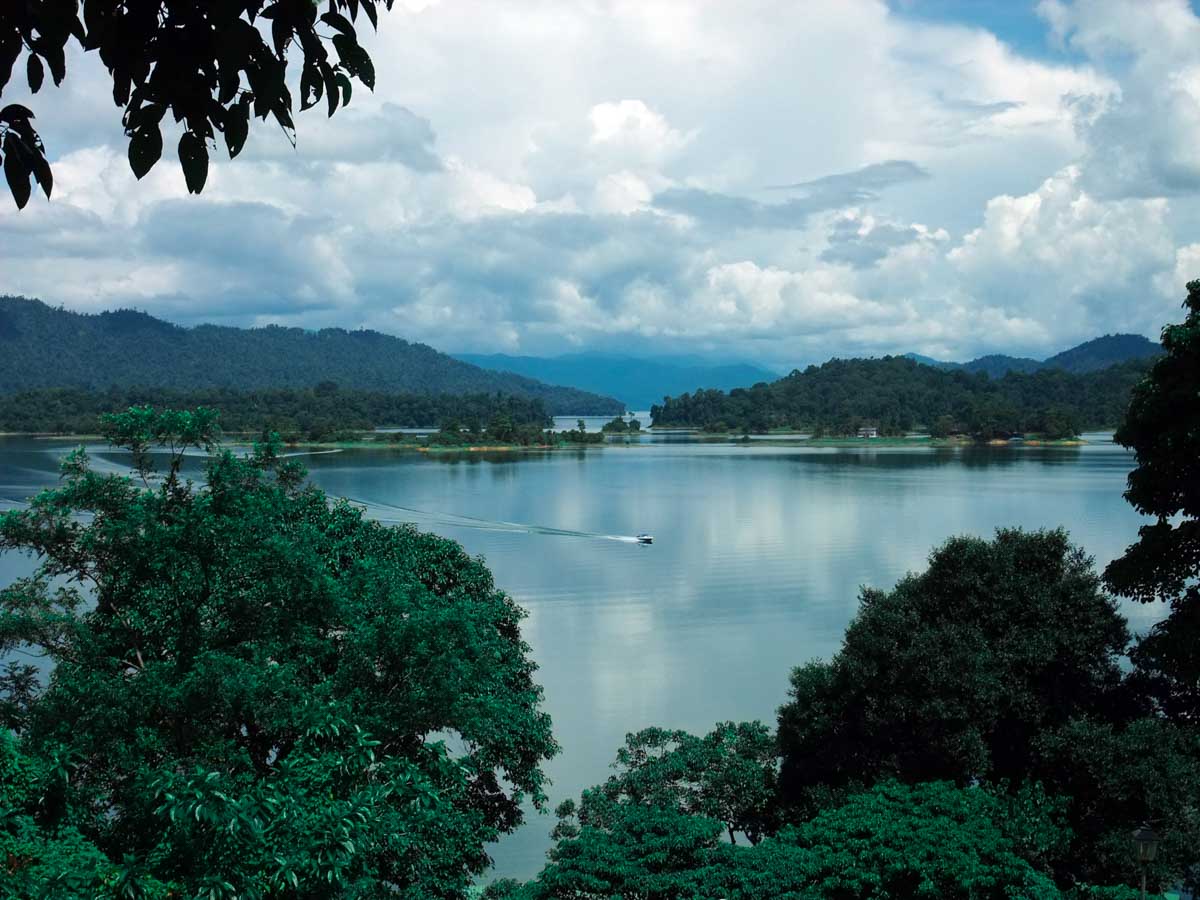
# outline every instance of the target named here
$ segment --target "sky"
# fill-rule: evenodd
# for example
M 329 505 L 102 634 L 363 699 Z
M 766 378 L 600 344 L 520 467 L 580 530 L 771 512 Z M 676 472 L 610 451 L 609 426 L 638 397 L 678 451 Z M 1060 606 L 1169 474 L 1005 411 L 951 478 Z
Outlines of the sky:
M 298 144 L 260 122 L 237 161 L 217 153 L 203 195 L 190 197 L 171 153 L 140 183 L 129 172 L 120 116 L 96 55 L 69 57 L 67 81 L 32 98 L 14 78 L 3 99 L 32 105 L 56 172 L 54 199 L 35 198 L 23 212 L 0 202 L 0 290 L 87 312 L 130 306 L 175 322 L 377 329 L 450 352 L 696 354 L 787 368 L 830 358 L 912 352 L 958 361 L 993 352 L 1042 358 L 1103 333 L 1133 332 L 1156 338 L 1163 324 L 1180 319 L 1185 282 L 1200 275 L 1200 20 L 1186 0 L 809 0 L 794 2 L 669 0 L 399 0 L 365 44 L 378 70 L 374 94 L 357 85 L 351 106 L 328 120 L 320 107 L 297 116 Z

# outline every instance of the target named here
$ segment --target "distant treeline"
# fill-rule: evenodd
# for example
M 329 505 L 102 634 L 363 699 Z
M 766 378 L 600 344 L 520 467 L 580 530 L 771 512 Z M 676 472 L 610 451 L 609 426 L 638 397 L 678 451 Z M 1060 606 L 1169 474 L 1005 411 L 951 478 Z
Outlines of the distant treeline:
M 111 388 L 105 391 L 57 388 L 34 390 L 0 397 L 0 431 L 74 433 L 97 433 L 100 414 L 148 404 L 160 408 L 188 409 L 202 406 L 220 410 L 220 426 L 226 431 L 253 432 L 271 429 L 286 437 L 320 441 L 348 431 L 359 431 L 388 426 L 407 427 L 440 426 L 450 423 L 477 433 L 493 422 L 540 430 L 552 424 L 541 400 L 498 394 L 401 394 L 342 388 L 329 381 L 308 389 L 272 389 L 241 391 L 220 388 L 188 391 L 164 389 Z
M 651 409 L 653 425 L 693 427 L 714 431 L 764 432 L 785 427 L 831 434 L 854 434 L 860 426 L 876 426 L 882 434 L 898 434 L 926 428 L 937 436 L 961 432 L 985 439 L 1017 433 L 1035 433 L 1054 438 L 1070 437 L 1084 430 L 1113 427 L 1123 419 L 1132 387 L 1148 372 L 1149 361 L 1132 361 L 1082 375 L 1059 370 L 1007 374 L 999 379 L 960 370 L 945 371 L 900 356 L 877 359 L 834 360 L 793 373 L 777 381 L 729 391 L 703 390 L 669 399 Z

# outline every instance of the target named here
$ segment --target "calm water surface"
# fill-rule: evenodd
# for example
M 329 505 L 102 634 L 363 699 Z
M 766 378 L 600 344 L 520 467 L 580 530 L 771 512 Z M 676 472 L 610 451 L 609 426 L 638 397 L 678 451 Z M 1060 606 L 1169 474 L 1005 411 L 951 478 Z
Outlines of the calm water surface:
M 1139 519 L 1120 497 L 1132 457 L 1099 434 L 1084 448 L 913 448 L 829 449 L 756 443 L 750 446 L 660 440 L 580 451 L 465 457 L 435 456 L 364 450 L 307 457 L 311 475 L 326 491 L 364 502 L 372 516 L 407 521 L 452 538 L 486 559 L 495 579 L 530 612 L 525 627 L 563 753 L 548 764 L 552 805 L 603 779 L 624 733 L 653 724 L 703 732 L 719 719 L 772 719 L 785 694 L 790 667 L 835 652 L 863 585 L 890 587 L 904 572 L 922 568 L 931 548 L 954 534 L 990 535 L 997 526 L 1064 527 L 1103 565 L 1133 540 Z M 0 439 L 0 507 L 52 482 L 61 443 Z M 533 814 L 521 831 L 493 848 L 497 874 L 527 877 L 540 869 L 553 817 Z M 1154 608 L 1127 608 L 1133 627 L 1144 628 L 1159 614 Z M 0 580 L 10 578 L 28 564 L 0 557 Z M 653 547 L 619 539 L 645 531 L 655 535 Z M 120 466 L 120 455 L 101 456 L 98 464 Z

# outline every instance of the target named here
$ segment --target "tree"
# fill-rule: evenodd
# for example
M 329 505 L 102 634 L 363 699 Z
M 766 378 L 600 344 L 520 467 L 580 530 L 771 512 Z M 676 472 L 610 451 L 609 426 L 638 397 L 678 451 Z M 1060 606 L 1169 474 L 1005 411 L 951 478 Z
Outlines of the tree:
M 161 124 L 168 113 L 183 127 L 176 151 L 190 192 L 199 194 L 206 181 L 210 150 L 219 132 L 232 159 L 245 145 L 251 117 L 274 119 L 290 142 L 295 143 L 294 102 L 289 85 L 289 58 L 295 49 L 300 55 L 300 110 L 308 109 L 325 99 L 329 115 L 350 102 L 353 78 L 373 91 L 375 80 L 374 64 L 359 43 L 355 27 L 361 11 L 375 28 L 380 8 L 391 9 L 393 0 L 236 0 L 200 3 L 187 0 L 51 0 L 39 3 L 0 4 L 0 95 L 21 59 L 30 90 L 36 94 L 43 85 L 47 68 L 55 86 L 65 80 L 67 45 L 73 41 L 87 53 L 96 52 L 112 78 L 114 104 L 123 110 L 122 123 L 129 141 L 129 164 L 139 179 L 161 158 L 164 142 Z M 0 149 L 6 178 L 17 206 L 23 208 L 31 195 L 31 175 L 49 198 L 53 186 L 46 151 L 32 124 L 33 111 L 16 103 L 0 108 Z
M 1028 834 L 1018 833 L 1009 801 L 981 788 L 961 789 L 943 781 L 909 786 L 889 782 L 848 798 L 844 804 L 823 811 L 806 823 L 783 830 L 779 836 L 743 853 L 722 852 L 722 864 L 708 870 L 719 877 L 719 890 L 704 891 L 699 896 L 824 898 L 875 898 L 923 896 L 945 898 L 1060 898 L 1051 878 L 1028 859 Z M 1061 830 L 1047 809 L 1033 818 L 1022 817 L 1020 825 L 1031 829 L 1042 843 L 1052 845 L 1061 839 Z
M 534 881 L 519 887 L 508 881 L 485 896 L 543 900 L 547 898 L 662 898 L 724 897 L 733 900 L 757 900 L 764 897 L 806 900 L 924 896 L 981 900 L 1015 897 L 1058 899 L 1061 895 L 1037 860 L 1062 842 L 1063 830 L 1056 820 L 1057 808 L 1042 797 L 1027 797 L 1041 802 L 1019 808 L 1015 800 L 981 788 L 963 789 L 944 782 L 907 786 L 892 782 L 851 797 L 802 824 L 785 828 L 779 835 L 748 847 L 719 842 L 720 824 L 706 817 L 685 815 L 667 805 L 620 804 L 603 826 L 586 825 L 557 841 L 548 864 Z
M 908 783 L 947 778 L 965 786 L 979 779 L 1023 781 L 1036 771 L 1038 736 L 1084 714 L 1119 715 L 1122 707 L 1118 662 L 1129 636 L 1113 600 L 1103 594 L 1087 557 L 1060 531 L 999 530 L 993 541 L 963 537 L 951 539 L 932 553 L 927 571 L 902 578 L 891 592 L 864 588 L 859 612 L 849 626 L 841 649 L 830 662 L 814 662 L 793 671 L 790 701 L 779 712 L 779 739 L 783 760 L 781 779 L 785 799 L 799 810 L 811 812 L 827 789 L 845 789 L 894 776 Z
M 575 830 L 564 832 L 549 854 L 550 862 L 519 896 L 538 898 L 635 898 L 639 900 L 670 900 L 702 896 L 719 896 L 699 890 L 698 877 L 720 840 L 722 823 L 705 817 L 689 815 L 668 806 L 615 803 L 600 823 L 582 822 Z
M 137 409 L 105 419 L 112 443 L 132 451 L 137 479 L 95 473 L 82 449 L 65 460 L 62 486 L 34 497 L 29 508 L 0 516 L 0 550 L 25 550 L 39 557 L 37 571 L 0 591 L 0 652 L 24 643 L 55 664 L 46 689 L 10 709 L 23 751 L 33 760 L 58 760 L 70 776 L 62 799 L 36 823 L 50 835 L 73 829 L 115 865 L 130 865 L 191 895 L 266 897 L 290 885 L 291 896 L 432 897 L 458 895 L 486 864 L 485 844 L 520 823 L 522 798 L 543 802 L 541 762 L 557 751 L 518 625 L 523 613 L 455 543 L 405 527 L 385 527 L 305 483 L 303 469 L 279 457 L 277 442 L 265 442 L 244 460 L 215 447 L 215 413 Z M 186 480 L 184 466 L 190 447 L 211 451 L 199 487 Z M 452 753 L 438 736 L 451 736 L 459 750 Z
M 1137 466 L 1129 476 L 1125 497 L 1140 514 L 1153 517 L 1155 522 L 1140 527 L 1137 541 L 1105 569 L 1106 583 L 1116 592 L 1142 602 L 1169 601 L 1171 614 L 1138 643 L 1132 657 L 1164 710 L 1179 721 L 1200 723 L 1200 580 L 1200 421 L 1200 280 L 1188 283 L 1184 323 L 1166 327 L 1161 335 L 1165 354 L 1156 361 L 1147 378 L 1135 386 L 1126 419 L 1113 440 L 1135 451 Z
M 940 439 L 947 438 L 953 434 L 955 428 L 955 424 L 952 418 L 946 414 L 938 417 L 930 427 L 929 432 L 931 437 Z
M 1067 820 L 1071 825 L 1070 845 L 1054 866 L 1061 880 L 1097 884 L 1137 884 L 1141 872 L 1130 850 L 1130 833 L 1144 822 L 1153 822 L 1163 841 L 1156 860 L 1149 868 L 1150 881 L 1160 889 L 1184 882 L 1194 890 L 1200 886 L 1200 754 L 1200 733 L 1153 717 L 1142 717 L 1124 725 L 1077 720 L 1039 739 L 1039 776 L 1049 789 L 1066 801 Z
M 754 845 L 773 829 L 773 809 L 777 772 L 777 758 L 774 736 L 762 722 L 719 722 L 710 733 L 700 738 L 685 731 L 650 728 L 628 735 L 613 765 L 617 772 L 602 785 L 585 794 L 578 814 L 582 822 L 601 825 L 614 807 L 621 804 L 652 805 L 709 818 L 724 823 L 730 842 L 736 844 L 738 832 Z
M 629 429 L 622 415 L 618 415 L 608 422 L 604 423 L 601 429 L 603 433 L 613 433 L 622 434 L 626 433 Z

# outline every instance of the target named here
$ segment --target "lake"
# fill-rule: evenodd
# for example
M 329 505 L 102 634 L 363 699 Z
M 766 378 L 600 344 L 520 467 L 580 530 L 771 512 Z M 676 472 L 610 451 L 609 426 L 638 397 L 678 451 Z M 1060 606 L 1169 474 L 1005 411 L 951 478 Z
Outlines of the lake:
M 691 442 L 681 435 L 659 435 L 626 444 L 574 451 L 488 455 L 431 455 L 362 450 L 309 456 L 305 460 L 315 481 L 329 492 L 362 501 L 377 517 L 408 521 L 456 540 L 486 560 L 498 583 L 530 612 L 524 626 L 563 753 L 548 764 L 552 805 L 605 778 L 624 733 L 654 724 L 703 732 L 722 719 L 774 719 L 792 666 L 834 653 L 856 607 L 859 585 L 890 587 L 904 572 L 922 568 L 930 549 L 953 534 L 989 535 L 997 526 L 1064 527 L 1103 566 L 1133 540 L 1140 520 L 1120 496 L 1133 457 L 1100 434 L 1080 448 L 931 448 L 927 446 L 827 449 L 805 446 L 803 441 L 743 444 Z M 62 442 L 0 438 L 0 507 L 53 482 Z M 522 829 L 493 848 L 497 875 L 530 876 L 540 869 L 554 817 L 532 815 Z M 1135 629 L 1146 628 L 1161 611 L 1138 606 L 1125 608 Z M 0 557 L 0 579 L 7 581 L 29 563 Z M 120 454 L 99 454 L 99 465 L 121 466 Z M 655 535 L 652 547 L 628 540 L 641 531 Z

